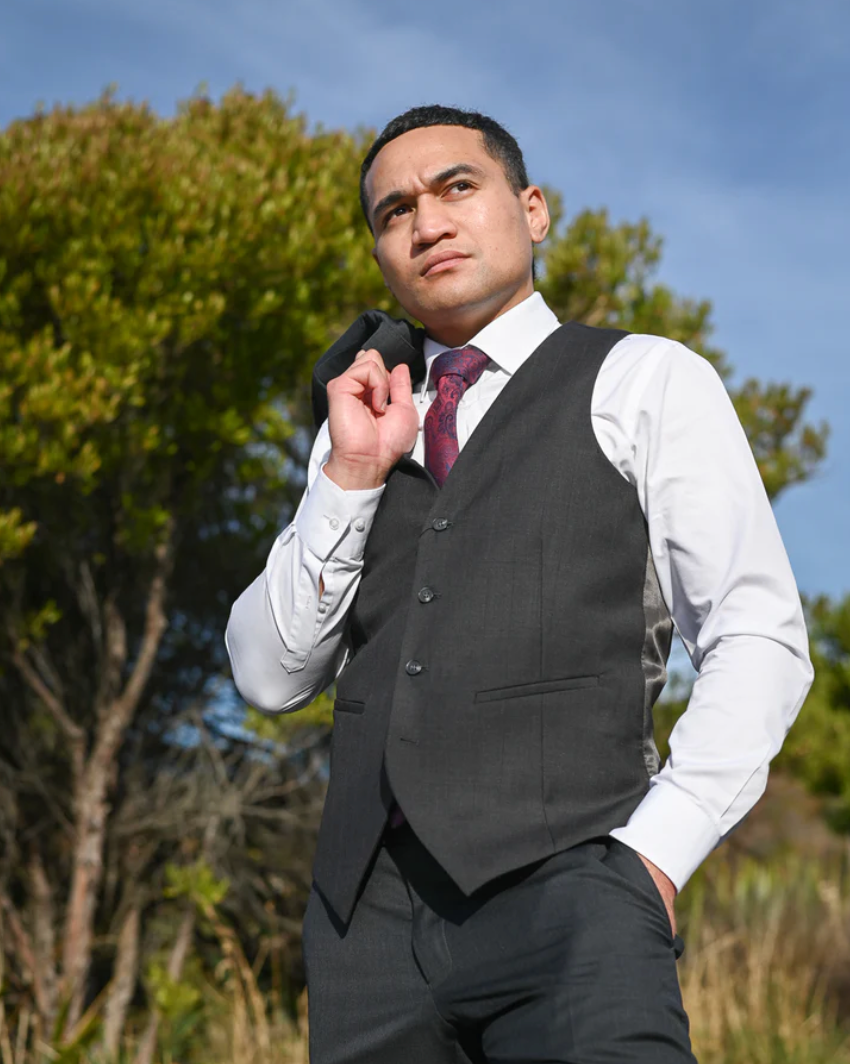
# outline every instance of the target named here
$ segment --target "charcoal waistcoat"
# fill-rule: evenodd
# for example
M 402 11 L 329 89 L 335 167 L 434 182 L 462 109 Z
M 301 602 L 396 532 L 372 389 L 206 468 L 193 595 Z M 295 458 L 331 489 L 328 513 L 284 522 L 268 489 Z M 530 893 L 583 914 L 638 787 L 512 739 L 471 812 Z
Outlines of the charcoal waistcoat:
M 416 834 L 462 890 L 468 894 L 498 876 L 624 824 L 646 792 L 659 761 L 652 734 L 652 706 L 664 684 L 673 625 L 659 589 L 637 491 L 612 465 L 595 439 L 590 413 L 593 388 L 603 360 L 623 333 L 569 323 L 548 337 L 513 375 L 466 443 L 441 490 L 421 465 L 403 457 L 389 475 L 366 547 L 362 579 L 348 619 L 351 656 L 337 683 L 329 786 L 314 866 L 315 883 L 343 923 L 348 921 L 395 796 Z

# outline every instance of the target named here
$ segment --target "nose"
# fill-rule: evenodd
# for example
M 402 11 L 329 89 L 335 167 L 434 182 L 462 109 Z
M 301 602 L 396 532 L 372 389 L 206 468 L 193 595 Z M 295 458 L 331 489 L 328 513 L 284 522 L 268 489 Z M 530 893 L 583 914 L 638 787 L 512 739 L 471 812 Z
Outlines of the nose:
M 413 230 L 413 238 L 415 243 L 421 245 L 430 245 L 445 237 L 452 238 L 457 231 L 447 204 L 435 196 L 421 196 L 417 204 Z

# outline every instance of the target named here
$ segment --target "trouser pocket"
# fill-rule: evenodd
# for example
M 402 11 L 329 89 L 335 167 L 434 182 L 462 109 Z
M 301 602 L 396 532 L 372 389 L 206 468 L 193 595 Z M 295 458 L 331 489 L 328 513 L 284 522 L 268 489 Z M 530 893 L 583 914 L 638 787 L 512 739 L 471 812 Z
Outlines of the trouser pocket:
M 679 934 L 674 934 L 665 902 L 652 876 L 637 851 L 614 837 L 609 836 L 606 841 L 607 853 L 603 859 L 605 866 L 622 877 L 639 891 L 655 908 L 662 917 L 667 931 L 671 947 L 677 960 L 682 956 L 685 948 L 684 941 Z

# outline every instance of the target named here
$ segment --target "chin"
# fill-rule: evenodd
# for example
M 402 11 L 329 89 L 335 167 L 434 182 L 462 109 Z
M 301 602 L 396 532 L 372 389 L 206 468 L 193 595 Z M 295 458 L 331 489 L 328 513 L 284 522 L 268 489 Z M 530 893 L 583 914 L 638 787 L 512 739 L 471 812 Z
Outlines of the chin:
M 446 276 L 445 282 L 435 286 L 428 292 L 424 293 L 419 305 L 422 315 L 436 314 L 446 316 L 462 315 L 466 311 L 479 307 L 486 297 L 478 285 L 472 285 L 457 278 Z

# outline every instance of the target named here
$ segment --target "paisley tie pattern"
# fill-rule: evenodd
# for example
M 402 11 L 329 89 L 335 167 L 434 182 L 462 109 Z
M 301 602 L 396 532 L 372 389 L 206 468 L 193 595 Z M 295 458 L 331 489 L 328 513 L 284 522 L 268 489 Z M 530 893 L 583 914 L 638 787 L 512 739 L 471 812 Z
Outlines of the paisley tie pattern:
M 431 378 L 435 381 L 438 394 L 428 411 L 424 420 L 425 443 L 425 466 L 441 488 L 459 453 L 456 423 L 456 414 L 458 403 L 468 387 L 479 379 L 489 359 L 487 355 L 472 345 L 461 348 L 448 350 L 440 354 L 434 361 L 431 368 Z M 396 828 L 405 823 L 405 817 L 399 806 L 394 803 L 389 814 L 389 828 Z
M 470 345 L 462 348 L 448 350 L 440 354 L 434 361 L 431 368 L 431 376 L 436 384 L 438 394 L 428 411 L 424 420 L 425 466 L 441 488 L 459 453 L 456 418 L 458 404 L 466 389 L 477 381 L 489 360 L 487 355 L 476 347 Z

